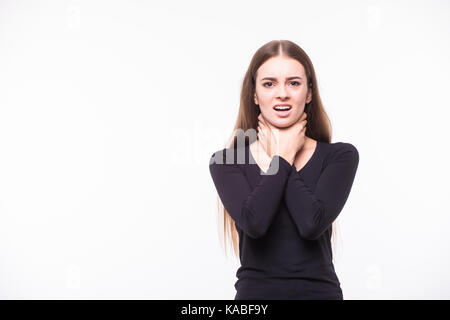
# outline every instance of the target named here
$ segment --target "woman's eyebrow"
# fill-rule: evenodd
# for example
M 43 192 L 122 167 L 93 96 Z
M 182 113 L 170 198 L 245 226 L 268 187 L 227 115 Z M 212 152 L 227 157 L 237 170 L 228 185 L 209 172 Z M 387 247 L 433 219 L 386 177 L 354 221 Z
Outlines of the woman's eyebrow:
M 261 81 L 266 80 L 271 80 L 273 81 L 278 80 L 276 78 L 272 77 L 266 77 L 262 79 L 261 80 Z M 286 78 L 287 80 L 298 79 L 303 79 L 299 76 L 293 76 Z

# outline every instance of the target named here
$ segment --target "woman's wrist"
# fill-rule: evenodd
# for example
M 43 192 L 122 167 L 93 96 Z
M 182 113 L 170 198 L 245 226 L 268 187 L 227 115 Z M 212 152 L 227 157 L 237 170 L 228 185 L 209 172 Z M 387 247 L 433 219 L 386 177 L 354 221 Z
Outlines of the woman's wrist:
M 295 154 L 289 153 L 275 153 L 273 156 L 277 155 L 283 158 L 291 164 L 289 165 L 293 165 L 295 158 Z

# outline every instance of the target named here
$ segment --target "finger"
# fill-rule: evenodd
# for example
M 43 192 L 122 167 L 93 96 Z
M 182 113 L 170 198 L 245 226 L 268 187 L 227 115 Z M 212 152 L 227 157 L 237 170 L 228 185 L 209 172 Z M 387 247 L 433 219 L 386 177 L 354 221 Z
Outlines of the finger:
M 298 123 L 302 123 L 305 119 L 306 121 L 305 115 L 304 117 L 304 112 L 302 115 L 297 122 Z
M 258 133 L 263 133 L 264 130 L 262 129 L 264 128 L 258 127 Z
M 266 120 L 261 114 L 261 122 L 265 125 L 267 125 Z
M 269 132 L 265 126 L 260 126 L 262 132 L 264 133 L 268 133 Z
M 260 124 L 264 125 L 265 123 L 264 124 L 264 119 L 261 118 L 259 121 Z
M 263 119 L 261 112 L 258 116 L 258 118 L 261 122 Z

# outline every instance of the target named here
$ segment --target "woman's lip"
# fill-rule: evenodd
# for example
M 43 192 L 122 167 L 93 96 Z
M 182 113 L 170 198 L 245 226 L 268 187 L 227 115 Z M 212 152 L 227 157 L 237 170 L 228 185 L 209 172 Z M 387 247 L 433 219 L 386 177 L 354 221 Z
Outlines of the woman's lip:
M 288 117 L 292 110 L 292 106 L 291 109 L 290 109 L 286 111 L 278 111 L 274 109 L 274 110 L 277 115 L 278 116 L 282 118 Z

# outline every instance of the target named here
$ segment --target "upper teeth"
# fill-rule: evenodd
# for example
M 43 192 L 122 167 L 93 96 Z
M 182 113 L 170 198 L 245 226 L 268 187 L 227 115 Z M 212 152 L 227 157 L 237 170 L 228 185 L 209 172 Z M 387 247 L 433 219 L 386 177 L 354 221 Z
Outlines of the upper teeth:
M 290 106 L 276 106 L 275 109 L 285 110 L 286 109 L 290 109 Z

